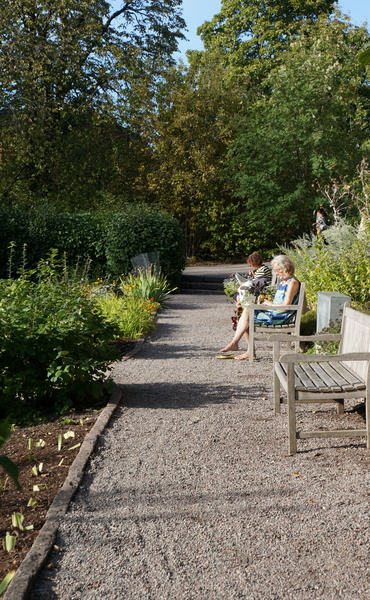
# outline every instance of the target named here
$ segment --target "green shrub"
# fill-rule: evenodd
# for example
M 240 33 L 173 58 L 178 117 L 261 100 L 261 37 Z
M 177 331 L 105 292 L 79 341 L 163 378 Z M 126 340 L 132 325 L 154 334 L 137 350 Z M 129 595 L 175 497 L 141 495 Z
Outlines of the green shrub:
M 95 273 L 105 272 L 106 268 L 106 263 L 104 243 L 104 230 L 101 214 L 92 212 L 76 213 L 59 213 L 58 208 L 47 203 L 43 202 L 35 207 L 29 207 L 22 205 L 12 205 L 0 207 L 0 217 L 2 225 L 0 235 L 0 278 L 6 278 L 8 274 L 8 246 L 13 243 L 12 265 L 13 275 L 22 265 L 22 249 L 26 245 L 27 249 L 26 256 L 28 269 L 36 268 L 38 262 L 45 257 L 53 248 L 57 248 L 60 254 L 67 253 L 70 264 L 75 264 L 78 259 L 82 263 L 89 258 L 93 266 L 91 270 Z
M 300 334 L 306 336 L 312 335 L 316 333 L 316 324 L 317 314 L 315 309 L 311 309 L 301 316 L 301 321 L 300 330 Z
M 340 341 L 320 341 L 316 342 L 312 348 L 307 351 L 308 354 L 320 354 L 329 355 L 338 353 L 339 345 Z M 323 328 L 320 332 L 320 334 L 339 334 L 341 331 L 341 323 L 336 322 L 335 324 L 331 322 L 328 327 Z
M 93 273 L 98 274 L 106 270 L 106 263 L 104 247 L 104 231 L 100 214 L 92 212 L 76 213 L 59 213 L 55 207 L 44 205 L 33 210 L 30 216 L 29 227 L 29 236 L 30 244 L 26 254 L 32 267 L 53 248 L 57 248 L 60 254 L 66 253 L 70 264 L 74 264 L 78 261 L 83 262 L 89 259 L 92 266 Z
M 101 313 L 108 322 L 114 323 L 117 327 L 116 338 L 138 339 L 152 330 L 155 322 L 151 313 L 160 306 L 159 304 L 132 297 L 117 296 L 113 291 L 96 299 L 96 303 Z
M 163 211 L 151 208 L 145 205 L 126 205 L 123 210 L 107 216 L 106 227 L 106 246 L 107 270 L 113 277 L 117 277 L 132 270 L 130 259 L 139 254 L 158 251 L 161 270 L 171 283 L 175 285 L 179 282 L 181 271 L 184 267 L 184 258 L 181 232 L 179 224 L 174 218 Z
M 83 282 L 71 276 L 65 264 L 59 261 L 54 251 L 49 258 L 40 262 L 36 270 L 23 272 L 17 280 L 0 280 L 0 410 L 3 416 L 10 415 L 14 422 L 28 422 L 31 415 L 38 415 L 47 412 L 60 412 L 84 404 L 100 397 L 107 386 L 106 373 L 110 363 L 116 355 L 113 349 L 109 349 L 108 344 L 116 335 L 117 327 L 104 319 L 84 288 Z
M 0 233 L 0 278 L 6 278 L 8 274 L 8 249 L 11 243 L 15 243 L 12 256 L 12 268 L 13 274 L 22 267 L 22 249 L 26 244 L 27 268 L 32 269 L 55 247 L 61 255 L 66 252 L 70 265 L 90 259 L 92 277 L 109 273 L 116 277 L 132 270 L 130 259 L 139 254 L 158 251 L 162 271 L 173 284 L 178 284 L 184 264 L 182 237 L 180 227 L 177 221 L 165 212 L 142 205 L 126 205 L 119 211 L 111 211 L 72 213 L 60 213 L 56 207 L 45 202 L 33 207 L 14 205 L 0 207 L 0 217 L 2 225 Z
M 0 230 L 0 278 L 6 278 L 8 274 L 9 247 L 12 241 L 15 243 L 15 249 L 12 256 L 13 264 L 15 269 L 20 268 L 22 261 L 22 251 L 23 245 L 29 243 L 29 211 L 22 206 L 14 205 L 0 205 L 0 221 L 1 225 Z
M 317 295 L 319 291 L 333 291 L 342 293 L 351 297 L 354 302 L 366 303 L 370 301 L 370 262 L 369 258 L 370 252 L 370 230 L 366 234 L 360 235 L 357 228 L 342 222 L 339 227 L 332 227 L 324 232 L 327 243 L 323 237 L 315 237 L 312 241 L 306 237 L 295 240 L 290 247 L 282 248 L 283 252 L 291 258 L 295 264 L 297 277 L 306 283 L 307 300 L 310 306 L 315 306 L 317 302 Z
M 5 455 L 0 455 L 0 465 L 5 471 L 13 480 L 17 488 L 21 491 L 21 486 L 18 479 L 19 475 L 18 467 Z M 0 448 L 10 436 L 11 432 L 11 428 L 7 419 L 0 421 Z

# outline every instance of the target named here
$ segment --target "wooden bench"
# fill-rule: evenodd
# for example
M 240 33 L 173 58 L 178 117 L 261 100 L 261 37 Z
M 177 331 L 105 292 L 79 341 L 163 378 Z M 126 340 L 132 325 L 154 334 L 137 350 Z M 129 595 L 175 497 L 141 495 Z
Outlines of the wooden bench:
M 370 446 L 370 316 L 353 310 L 347 302 L 343 310 L 341 334 L 320 334 L 313 336 L 288 336 L 284 334 L 274 334 L 269 339 L 273 342 L 274 368 L 274 395 L 275 413 L 280 412 L 281 403 L 287 403 L 288 415 L 289 453 L 297 452 L 297 439 L 339 437 L 349 437 L 366 436 L 368 449 Z M 339 415 L 344 412 L 344 399 L 366 399 L 366 423 L 364 429 L 346 429 L 323 431 L 297 431 L 296 422 L 296 405 L 306 403 L 336 403 Z M 281 355 L 280 344 L 293 339 L 297 341 L 340 341 L 338 355 L 319 355 L 290 353 Z M 286 401 L 280 397 L 281 387 L 286 391 Z
M 290 310 L 295 312 L 295 314 L 289 323 L 281 325 L 270 325 L 264 324 L 262 325 L 254 323 L 255 314 L 261 311 L 266 311 L 271 310 L 271 307 L 265 306 L 258 304 L 249 304 L 250 317 L 249 346 L 249 361 L 252 362 L 255 355 L 255 341 L 266 341 L 273 332 L 283 332 L 290 335 L 298 336 L 300 333 L 301 318 L 305 304 L 305 283 L 301 283 L 298 302 L 296 305 L 290 305 L 284 306 L 284 310 Z M 299 342 L 295 342 L 295 350 L 299 352 Z

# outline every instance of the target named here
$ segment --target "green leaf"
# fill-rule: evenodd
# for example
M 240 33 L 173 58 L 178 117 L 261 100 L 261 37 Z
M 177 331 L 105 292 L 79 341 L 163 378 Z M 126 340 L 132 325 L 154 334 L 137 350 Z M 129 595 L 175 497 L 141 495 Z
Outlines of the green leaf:
M 370 47 L 364 51 L 359 54 L 359 60 L 360 64 L 364 66 L 370 64 Z
M 23 514 L 19 512 L 14 512 L 11 517 L 12 523 L 13 528 L 18 528 L 21 530 L 25 529 L 23 527 L 24 516 Z
M 0 421 L 0 446 L 4 444 L 7 439 L 8 439 L 11 433 L 11 429 L 8 420 L 2 420 L 4 421 Z
M 2 466 L 4 470 L 8 473 L 13 480 L 18 490 L 22 489 L 18 479 L 19 475 L 18 467 L 7 457 L 1 454 L 0 459 L 0 466 Z
M 15 549 L 16 541 L 16 536 L 13 536 L 8 532 L 7 531 L 4 543 L 4 547 L 6 551 L 6 552 L 10 552 L 14 550 Z
M 16 572 L 16 570 L 12 570 L 6 575 L 0 584 L 0 595 L 2 595 L 5 591 L 13 578 Z

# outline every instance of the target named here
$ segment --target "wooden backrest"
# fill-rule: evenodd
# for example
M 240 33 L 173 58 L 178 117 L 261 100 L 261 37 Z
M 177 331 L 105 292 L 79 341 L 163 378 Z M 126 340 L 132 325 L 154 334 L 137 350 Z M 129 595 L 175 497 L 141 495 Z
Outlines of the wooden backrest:
M 273 286 L 277 287 L 279 285 L 280 281 L 280 280 L 275 270 L 273 269 L 272 271 L 271 286 Z
M 296 316 L 296 322 L 300 323 L 302 314 L 303 313 L 303 309 L 306 308 L 306 299 L 305 290 L 306 284 L 303 282 L 301 282 L 299 294 L 298 304 L 298 308 Z
M 370 352 L 370 316 L 359 312 L 351 308 L 349 303 L 345 303 L 343 311 L 342 328 L 342 337 L 338 352 L 340 354 L 350 352 Z M 345 363 L 349 367 L 363 379 L 365 378 L 367 370 L 367 363 L 364 361 L 354 361 Z
M 300 325 L 302 314 L 307 311 L 306 295 L 305 290 L 306 284 L 301 281 L 298 300 L 297 306 L 299 306 L 295 312 L 294 320 L 293 318 L 292 324 L 294 322 L 296 331 L 296 335 L 299 335 L 300 331 Z

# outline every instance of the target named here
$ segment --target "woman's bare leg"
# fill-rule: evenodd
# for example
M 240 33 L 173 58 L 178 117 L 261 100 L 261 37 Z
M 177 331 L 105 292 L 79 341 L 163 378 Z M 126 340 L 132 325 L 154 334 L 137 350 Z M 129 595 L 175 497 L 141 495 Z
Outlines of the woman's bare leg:
M 249 327 L 247 332 L 246 330 L 244 333 L 244 336 L 246 339 L 248 347 L 248 349 L 246 352 L 235 357 L 238 360 L 248 360 L 249 358 Z
M 248 308 L 245 308 L 242 313 L 238 322 L 237 328 L 234 336 L 232 340 L 226 347 L 221 350 L 221 352 L 227 352 L 233 350 L 239 350 L 239 342 L 241 338 L 245 335 L 248 343 L 249 341 L 249 312 Z

